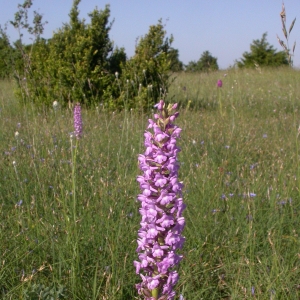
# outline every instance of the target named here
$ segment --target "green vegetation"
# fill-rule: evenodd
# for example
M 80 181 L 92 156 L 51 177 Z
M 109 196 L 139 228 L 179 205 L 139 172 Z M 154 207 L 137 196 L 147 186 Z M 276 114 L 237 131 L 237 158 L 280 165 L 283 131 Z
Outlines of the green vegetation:
M 186 67 L 186 71 L 189 72 L 204 72 L 215 71 L 219 69 L 216 57 L 213 57 L 209 51 L 204 51 L 198 61 L 190 61 Z
M 278 52 L 267 41 L 267 33 L 263 33 L 261 40 L 254 40 L 250 46 L 250 52 L 244 52 L 243 57 L 240 61 L 237 61 L 237 66 L 240 68 L 245 68 L 243 67 L 249 68 L 269 66 L 270 67 L 276 67 L 289 64 L 286 54 L 283 50 Z
M 116 47 L 108 37 L 111 26 L 109 5 L 102 10 L 95 9 L 89 14 L 90 24 L 78 18 L 80 0 L 74 0 L 70 13 L 70 21 L 55 32 L 49 41 L 42 38 L 44 24 L 41 15 L 34 11 L 32 25 L 27 16 L 33 1 L 27 0 L 19 6 L 12 25 L 20 31 L 20 40 L 11 44 L 4 30 L 0 31 L 0 147 L 0 191 L 0 250 L 1 256 L 0 279 L 0 298 L 6 300 L 12 299 L 49 300 L 56 299 L 109 300 L 140 299 L 134 287 L 140 280 L 133 267 L 140 218 L 137 197 L 139 190 L 136 176 L 140 173 L 137 162 L 138 154 L 144 152 L 144 132 L 154 104 L 160 99 L 179 104 L 180 117 L 177 123 L 183 130 L 180 142 L 180 177 L 185 185 L 184 200 L 188 207 L 184 213 L 187 222 L 185 230 L 186 242 L 182 251 L 184 258 L 180 266 L 180 281 L 177 287 L 177 299 L 180 294 L 186 299 L 299 299 L 299 233 L 300 193 L 299 137 L 300 103 L 299 72 L 290 68 L 262 68 L 268 66 L 292 65 L 292 53 L 287 45 L 295 19 L 287 32 L 284 5 L 281 15 L 283 30 L 287 43 L 278 40 L 284 51 L 279 53 L 266 41 L 266 32 L 260 40 L 255 40 L 237 64 L 240 68 L 228 70 L 228 74 L 218 71 L 217 59 L 206 50 L 197 62 L 192 60 L 185 68 L 189 72 L 172 75 L 170 71 L 183 71 L 183 65 L 179 59 L 179 50 L 172 48 L 173 36 L 167 37 L 161 20 L 138 40 L 134 57 L 127 59 L 125 49 Z M 71 108 L 76 101 L 83 104 L 83 137 L 79 141 L 73 138 L 73 120 Z M 32 45 L 23 45 L 21 33 L 25 29 L 33 38 Z M 222 87 L 216 87 L 219 79 L 223 81 Z
M 1 79 L 8 78 L 13 71 L 13 64 L 11 60 L 11 59 L 13 55 L 13 49 L 10 44 L 7 36 L 3 30 L 2 33 L 2 37 L 0 37 L 0 77 Z
M 147 110 L 166 94 L 169 86 L 170 70 L 179 70 L 183 67 L 178 58 L 178 50 L 171 47 L 173 37 L 168 38 L 160 19 L 156 25 L 150 26 L 149 32 L 139 38 L 133 58 L 127 59 L 125 49 L 115 46 L 108 35 L 113 24 L 109 22 L 110 14 L 110 9 L 108 5 L 102 10 L 94 9 L 89 15 L 90 23 L 80 19 L 78 6 L 81 0 L 74 0 L 69 16 L 70 20 L 54 33 L 48 41 L 42 38 L 45 23 L 41 22 L 43 17 L 35 12 L 32 25 L 28 17 L 33 1 L 26 0 L 22 5 L 18 5 L 18 10 L 11 24 L 20 32 L 20 38 L 12 47 L 4 30 L 1 31 L 0 46 L 0 78 L 5 78 L 13 74 L 18 84 L 17 98 L 23 103 L 29 102 L 41 107 L 50 107 L 54 100 L 58 101 L 64 106 L 79 102 L 87 107 L 96 107 L 100 103 L 108 110 L 118 110 L 136 108 Z M 23 32 L 26 32 L 32 36 L 33 41 L 32 45 L 25 45 L 22 41 Z M 131 100 L 125 102 L 125 98 Z
M 177 49 L 171 48 L 169 52 L 170 66 L 170 70 L 173 72 L 177 72 L 182 71 L 184 70 L 184 66 L 182 62 L 179 59 L 179 50 Z
M 178 125 L 183 128 L 180 144 L 180 178 L 184 181 L 187 224 L 184 233 L 186 240 L 183 251 L 184 258 L 179 269 L 180 281 L 177 287 L 177 300 L 181 293 L 185 299 L 299 299 L 299 245 L 300 212 L 299 199 L 300 178 L 299 151 L 300 89 L 299 85 L 300 73 L 288 68 L 254 70 L 229 70 L 227 76 L 223 72 L 179 74 L 170 88 L 167 101 L 180 102 Z M 136 200 L 139 189 L 136 177 L 140 173 L 137 163 L 138 154 L 144 152 L 143 135 L 149 116 L 136 109 L 113 113 L 105 111 L 102 106 L 83 111 L 84 135 L 78 142 L 70 138 L 73 127 L 72 112 L 62 106 L 42 112 L 32 105 L 20 106 L 12 93 L 13 84 L 3 80 L 0 84 L 1 165 L 0 190 L 0 251 L 1 255 L 0 284 L 1 299 L 111 299 L 115 300 L 138 299 L 134 284 L 140 281 L 133 266 L 140 217 Z M 224 87 L 218 88 L 216 83 L 222 77 Z M 223 105 L 222 116 L 218 107 L 220 97 Z
M 125 104 L 123 107 L 130 108 L 145 108 L 148 110 L 160 99 L 165 97 L 169 87 L 170 82 L 169 80 L 170 76 L 171 60 L 169 57 L 173 37 L 166 38 L 166 33 L 161 20 L 159 20 L 157 25 L 150 26 L 149 31 L 146 35 L 140 38 L 135 50 L 135 55 L 122 66 L 122 79 L 117 81 L 122 83 L 123 88 L 120 97 Z
M 89 23 L 84 19 L 79 18 L 79 5 L 82 0 L 74 0 L 69 15 L 69 23 L 63 24 L 48 41 L 42 37 L 43 32 L 47 22 L 43 22 L 42 15 L 33 10 L 32 22 L 30 18 L 30 11 L 33 4 L 33 0 L 24 0 L 23 4 L 19 4 L 13 20 L 9 23 L 19 31 L 19 40 L 11 43 L 4 29 L 0 27 L 0 79 L 14 77 L 17 83 L 17 90 L 16 95 L 21 103 L 33 103 L 43 109 L 51 107 L 53 101 L 59 101 L 64 108 L 78 102 L 88 107 L 94 107 L 100 105 L 110 111 L 135 108 L 146 112 L 160 99 L 166 97 L 173 79 L 172 72 L 186 71 L 191 72 L 206 72 L 219 70 L 217 59 L 208 51 L 204 51 L 198 61 L 190 61 L 185 67 L 179 59 L 179 50 L 172 47 L 173 36 L 168 37 L 161 19 L 156 25 L 150 25 L 148 33 L 138 38 L 134 56 L 128 59 L 124 48 L 118 48 L 110 39 L 109 34 L 113 24 L 110 20 L 110 8 L 108 4 L 102 11 L 96 8 L 89 14 Z M 235 62 L 239 68 L 258 68 L 266 66 L 276 67 L 291 64 L 295 48 L 295 42 L 291 52 L 288 44 L 289 36 L 297 19 L 294 19 L 287 32 L 285 7 L 283 3 L 281 15 L 282 28 L 286 41 L 278 40 L 284 51 L 277 52 L 267 41 L 267 33 L 264 33 L 260 40 L 254 40 L 250 47 L 250 52 L 245 52 L 242 59 Z M 24 45 L 23 40 L 23 33 L 30 34 L 32 41 L 32 45 Z

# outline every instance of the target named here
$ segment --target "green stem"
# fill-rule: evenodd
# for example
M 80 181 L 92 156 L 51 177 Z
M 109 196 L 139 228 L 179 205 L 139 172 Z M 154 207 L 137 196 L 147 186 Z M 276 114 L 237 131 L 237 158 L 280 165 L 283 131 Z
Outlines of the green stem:
M 218 98 L 219 102 L 219 107 L 221 116 L 223 117 L 222 107 L 221 94 L 220 88 L 218 88 L 218 96 L 219 100 Z
M 76 139 L 76 141 L 75 150 L 73 151 L 73 141 L 71 138 L 71 144 L 72 166 L 72 187 L 73 209 L 73 226 L 72 235 L 71 241 L 72 253 L 72 261 L 73 261 L 71 266 L 72 274 L 72 287 L 74 291 L 78 286 L 79 264 L 79 257 L 78 240 L 77 225 L 76 221 L 77 217 L 76 209 L 77 205 L 76 190 L 76 165 L 77 157 L 78 143 L 78 139 Z
M 72 187 L 73 205 L 73 216 L 74 224 L 76 224 L 76 201 L 77 203 L 76 198 L 76 160 L 78 144 L 78 139 L 76 139 L 76 143 L 75 150 L 73 153 L 73 148 L 72 141 L 71 139 L 72 155 Z

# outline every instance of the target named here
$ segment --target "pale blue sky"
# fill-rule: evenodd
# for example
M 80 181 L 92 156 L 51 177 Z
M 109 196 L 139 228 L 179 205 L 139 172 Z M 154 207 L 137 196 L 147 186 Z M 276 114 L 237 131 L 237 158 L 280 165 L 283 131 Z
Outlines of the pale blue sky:
M 279 14 L 281 10 L 282 0 L 155 0 L 82 0 L 79 6 L 80 12 L 80 17 L 88 20 L 87 14 L 96 7 L 103 9 L 106 4 L 110 4 L 111 12 L 111 20 L 115 19 L 110 36 L 117 46 L 124 47 L 129 57 L 134 54 L 136 38 L 147 33 L 150 25 L 156 24 L 160 17 L 166 25 L 167 35 L 173 34 L 174 38 L 173 47 L 179 49 L 180 59 L 185 64 L 192 60 L 198 60 L 203 52 L 207 50 L 218 59 L 219 68 L 226 68 L 233 64 L 236 59 L 240 59 L 244 51 L 249 51 L 250 43 L 255 39 L 260 39 L 264 32 L 268 32 L 268 42 L 278 50 L 282 50 L 276 39 L 276 33 L 283 39 Z M 45 39 L 51 37 L 53 31 L 69 20 L 68 14 L 72 6 L 73 0 L 34 0 L 32 9 L 40 12 L 48 22 L 44 35 Z M 300 68 L 300 17 L 296 14 L 300 14 L 300 0 L 286 0 L 285 4 L 287 16 L 287 28 L 295 17 L 299 17 L 290 36 L 290 48 L 295 40 L 299 43 L 299 49 L 296 45 L 294 61 L 294 66 Z M 19 3 L 23 3 L 23 0 L 0 0 L 0 25 L 12 19 Z M 13 41 L 17 38 L 17 32 L 11 27 L 8 32 Z

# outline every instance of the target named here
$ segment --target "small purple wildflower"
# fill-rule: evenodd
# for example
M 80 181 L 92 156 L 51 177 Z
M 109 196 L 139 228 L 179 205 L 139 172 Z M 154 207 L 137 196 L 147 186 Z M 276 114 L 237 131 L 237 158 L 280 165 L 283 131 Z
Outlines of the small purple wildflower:
M 252 164 L 254 165 L 250 165 L 250 170 L 252 170 L 259 164 L 257 163 Z
M 141 207 L 139 211 L 142 217 L 141 226 L 138 232 L 137 249 L 139 261 L 133 261 L 136 268 L 136 273 L 141 275 L 142 282 L 136 285 L 139 294 L 143 296 L 145 300 L 153 300 L 160 299 L 173 300 L 175 296 L 174 288 L 179 278 L 177 271 L 174 268 L 178 265 L 183 256 L 176 254 L 177 249 L 181 249 L 185 239 L 181 234 L 185 224 L 185 220 L 182 213 L 185 208 L 182 197 L 182 193 L 183 183 L 178 181 L 178 176 L 179 164 L 177 159 L 177 155 L 180 150 L 176 145 L 176 141 L 180 136 L 181 129 L 172 123 L 178 117 L 179 113 L 175 111 L 177 104 L 166 106 L 162 99 L 155 107 L 160 111 L 154 115 L 155 120 L 150 119 L 148 127 L 153 132 L 145 131 L 145 146 L 146 150 L 144 154 L 139 156 L 139 166 L 144 175 L 136 177 L 141 189 L 141 193 L 137 198 L 141 203 Z
M 82 134 L 83 127 L 82 123 L 81 108 L 80 103 L 78 103 L 75 105 L 74 112 L 74 133 L 77 139 L 81 138 Z
M 273 289 L 269 290 L 270 294 L 273 295 L 277 294 L 275 293 L 277 292 Z M 273 296 L 271 296 L 271 297 L 272 297 Z
M 19 207 L 23 204 L 23 200 L 21 200 L 17 202 L 15 206 L 18 207 Z
M 256 197 L 256 194 L 254 193 L 250 193 L 249 195 L 252 199 L 252 197 Z
M 246 218 L 248 221 L 252 221 L 253 219 L 252 215 L 247 215 Z
M 217 82 L 217 87 L 221 88 L 223 84 L 222 80 L 219 79 Z
M 281 205 L 283 206 L 287 204 L 287 201 L 283 200 L 281 201 L 276 204 Z

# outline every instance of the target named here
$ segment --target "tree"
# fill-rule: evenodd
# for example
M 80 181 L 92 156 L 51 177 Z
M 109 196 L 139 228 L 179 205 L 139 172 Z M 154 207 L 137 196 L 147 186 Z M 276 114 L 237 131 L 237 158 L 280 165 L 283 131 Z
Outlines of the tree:
M 120 48 L 116 47 L 111 55 L 108 60 L 109 64 L 109 69 L 114 75 L 116 72 L 120 74 L 122 73 L 121 65 L 126 63 L 127 57 L 126 53 L 124 48 Z
M 178 72 L 183 70 L 183 64 L 179 59 L 179 50 L 177 49 L 171 48 L 168 55 L 170 62 L 170 70 L 174 72 Z
M 50 76 L 55 94 L 56 97 L 61 96 L 64 102 L 78 102 L 83 103 L 89 106 L 94 102 L 96 98 L 103 98 L 103 92 L 112 82 L 114 77 L 109 68 L 109 57 L 113 51 L 113 43 L 110 41 L 109 32 L 113 23 L 109 23 L 110 11 L 109 5 L 103 10 L 94 9 L 89 15 L 90 19 L 90 24 L 86 24 L 84 20 L 80 20 L 78 16 L 79 14 L 78 5 L 81 0 L 75 0 L 70 13 L 70 23 L 63 26 L 63 28 L 57 31 L 49 42 L 49 54 L 47 62 L 47 72 Z
M 9 40 L 5 32 L 0 28 L 0 78 L 4 78 L 8 77 L 12 74 L 13 68 L 13 64 L 12 60 L 14 52 L 13 48 L 10 44 Z
M 154 104 L 158 102 L 159 99 L 163 99 L 166 95 L 170 82 L 169 82 L 171 66 L 170 54 L 173 37 L 168 38 L 161 19 L 158 24 L 150 26 L 148 33 L 139 39 L 135 49 L 135 55 L 124 64 L 122 66 L 122 84 L 127 92 L 120 95 L 122 96 L 118 99 L 119 103 L 125 102 L 127 108 L 138 107 L 144 109 L 152 108 Z
M 288 60 L 286 56 L 285 52 L 281 51 L 277 52 L 277 50 L 273 48 L 274 47 L 267 42 L 267 33 L 264 33 L 261 39 L 254 40 L 250 46 L 250 52 L 244 52 L 241 60 L 236 62 L 239 68 L 250 67 L 255 67 L 256 65 L 263 66 L 270 66 L 275 67 L 289 64 Z
M 150 26 L 148 33 L 140 38 L 135 50 L 135 55 L 127 61 L 125 50 L 114 46 L 109 37 L 109 33 L 113 22 L 109 22 L 110 8 L 107 4 L 104 10 L 95 9 L 89 14 L 90 24 L 83 19 L 79 19 L 79 13 L 78 6 L 81 0 L 73 0 L 73 5 L 69 14 L 70 20 L 55 32 L 51 38 L 47 40 L 40 37 L 43 28 L 43 24 L 40 17 L 34 19 L 35 25 L 42 25 L 31 27 L 28 23 L 28 10 L 31 5 L 31 0 L 25 0 L 24 4 L 19 6 L 19 10 L 15 17 L 15 21 L 11 23 L 17 28 L 26 30 L 37 38 L 29 47 L 22 45 L 21 38 L 17 48 L 21 54 L 24 64 L 20 66 L 16 76 L 19 88 L 17 94 L 23 102 L 29 101 L 39 105 L 48 106 L 52 105 L 53 101 L 58 101 L 63 105 L 79 102 L 88 106 L 102 104 L 104 109 L 119 110 L 126 108 L 140 108 L 144 110 L 151 108 L 160 99 L 164 99 L 170 84 L 170 75 L 171 66 L 175 62 L 180 66 L 178 58 L 178 51 L 170 47 L 174 37 L 168 37 L 160 19 L 157 25 Z
M 204 51 L 201 56 L 199 60 L 197 62 L 195 61 L 190 61 L 186 67 L 186 71 L 191 72 L 201 72 L 206 71 L 204 72 L 214 71 L 219 69 L 216 57 L 213 57 L 209 51 Z
M 196 72 L 199 71 L 197 72 L 201 71 L 198 69 L 197 62 L 195 61 L 191 61 L 186 65 L 185 66 L 185 71 L 190 72 Z
M 113 71 L 118 70 L 117 63 L 126 60 L 126 55 L 123 49 L 114 49 L 113 44 L 109 37 L 109 32 L 112 25 L 109 21 L 110 13 L 110 9 L 108 5 L 102 10 L 94 9 L 89 15 L 91 23 L 87 24 L 84 19 L 79 19 L 79 13 L 78 6 L 81 0 L 74 0 L 69 16 L 71 20 L 54 33 L 51 39 L 47 40 L 39 38 L 32 44 L 32 49 L 28 54 L 30 65 L 27 69 L 26 80 L 26 87 L 20 85 L 19 94 L 24 100 L 24 94 L 22 91 L 26 90 L 25 100 L 32 101 L 36 103 L 50 106 L 55 99 L 63 104 L 74 103 L 79 102 L 88 106 L 95 105 L 100 101 L 104 103 L 109 100 L 112 96 L 117 97 L 119 92 L 113 85 L 115 77 Z

